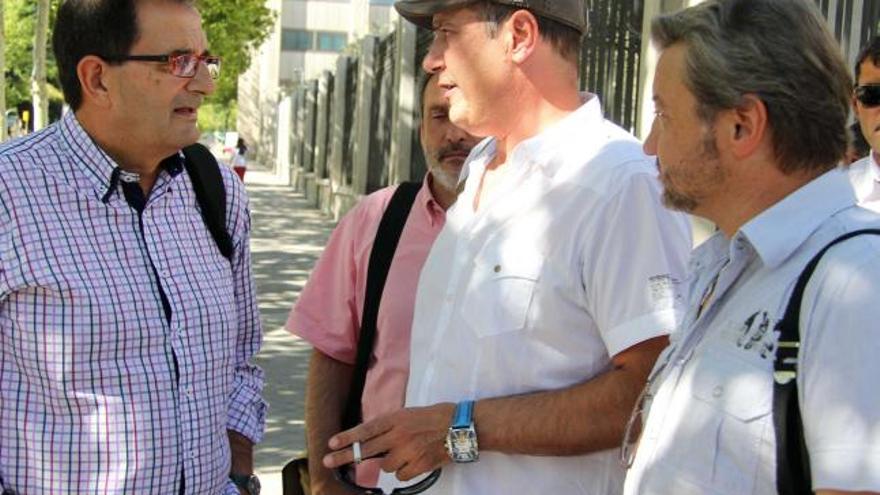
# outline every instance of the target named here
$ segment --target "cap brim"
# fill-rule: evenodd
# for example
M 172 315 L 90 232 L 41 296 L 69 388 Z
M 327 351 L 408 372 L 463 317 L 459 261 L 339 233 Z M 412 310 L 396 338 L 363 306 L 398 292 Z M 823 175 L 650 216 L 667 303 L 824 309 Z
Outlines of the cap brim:
M 405 19 L 421 27 L 431 30 L 433 29 L 433 16 L 438 13 L 464 7 L 477 2 L 479 0 L 399 0 L 394 3 L 395 10 Z M 536 7 L 535 11 L 540 15 L 573 28 L 583 34 L 586 27 L 586 20 L 583 15 L 570 19 L 550 13 Z M 503 0 L 494 0 L 500 4 L 507 5 L 517 8 L 530 8 L 519 4 L 517 1 Z
M 394 3 L 394 7 L 400 16 L 412 23 L 429 30 L 433 29 L 433 16 L 438 13 L 462 7 L 475 2 L 476 0 L 412 0 L 399 0 Z

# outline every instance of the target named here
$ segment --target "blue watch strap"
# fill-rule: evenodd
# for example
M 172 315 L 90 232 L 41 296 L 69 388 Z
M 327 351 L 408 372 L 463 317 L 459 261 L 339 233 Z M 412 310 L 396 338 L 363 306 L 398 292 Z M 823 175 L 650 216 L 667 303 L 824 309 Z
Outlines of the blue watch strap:
M 473 412 L 475 401 L 471 400 L 459 402 L 456 406 L 452 422 L 452 428 L 466 428 L 472 424 Z

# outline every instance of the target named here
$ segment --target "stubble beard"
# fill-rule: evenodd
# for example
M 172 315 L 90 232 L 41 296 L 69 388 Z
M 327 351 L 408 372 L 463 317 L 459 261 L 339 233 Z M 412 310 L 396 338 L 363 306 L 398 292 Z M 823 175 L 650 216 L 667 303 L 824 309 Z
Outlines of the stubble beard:
M 661 181 L 664 187 L 662 197 L 662 201 L 663 205 L 670 209 L 687 213 L 692 213 L 698 205 L 697 200 L 690 195 L 676 191 L 669 184 L 668 179 L 664 180 L 665 176 L 661 174 Z
M 687 213 L 692 213 L 699 207 L 707 192 L 723 183 L 727 175 L 719 161 L 719 153 L 714 141 L 714 136 L 710 131 L 704 135 L 701 145 L 701 151 L 697 159 L 702 165 L 689 171 L 680 170 L 676 175 L 679 181 L 673 180 L 673 176 L 666 167 L 661 166 L 658 157 L 659 178 L 663 186 L 662 203 L 668 208 Z M 677 182 L 690 185 L 686 190 L 673 185 Z M 692 168 L 697 164 L 691 164 Z

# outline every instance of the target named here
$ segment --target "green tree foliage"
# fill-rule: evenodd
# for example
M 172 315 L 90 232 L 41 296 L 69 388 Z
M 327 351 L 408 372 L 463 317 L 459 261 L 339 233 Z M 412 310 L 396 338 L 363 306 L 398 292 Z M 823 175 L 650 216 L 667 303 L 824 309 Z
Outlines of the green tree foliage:
M 274 13 L 265 6 L 265 0 L 197 0 L 212 52 L 223 57 L 223 65 L 217 91 L 211 99 L 212 104 L 222 109 L 231 107 L 237 95 L 237 77 L 249 67 L 251 49 L 258 46 L 266 39 L 274 22 Z M 31 100 L 30 78 L 33 68 L 34 29 L 36 18 L 36 2 L 32 0 L 1 0 L 4 4 L 5 47 L 6 103 L 8 108 L 14 108 L 18 103 Z M 47 57 L 47 75 L 50 99 L 57 103 L 62 99 L 55 60 L 50 48 Z M 54 22 L 54 15 L 62 0 L 51 0 L 52 8 L 48 37 L 51 41 L 51 27 Z
M 32 0 L 0 0 L 4 2 L 5 54 L 5 92 L 7 108 L 15 108 L 17 104 L 27 101 L 31 101 L 31 91 L 30 80 L 33 69 L 33 59 L 34 31 L 36 20 L 37 3 Z M 61 96 L 57 75 L 57 69 L 53 54 L 47 53 L 47 78 L 49 82 L 48 90 L 50 99 L 60 100 Z M 58 4 L 58 0 L 53 0 L 50 16 L 50 28 L 49 39 L 51 39 L 51 25 L 54 19 L 54 14 Z
M 216 93 L 210 100 L 217 105 L 227 106 L 237 98 L 237 77 L 249 67 L 251 51 L 262 44 L 269 34 L 275 19 L 275 14 L 265 6 L 265 0 L 198 0 L 198 6 L 203 18 L 203 23 L 212 53 L 222 56 L 222 70 Z

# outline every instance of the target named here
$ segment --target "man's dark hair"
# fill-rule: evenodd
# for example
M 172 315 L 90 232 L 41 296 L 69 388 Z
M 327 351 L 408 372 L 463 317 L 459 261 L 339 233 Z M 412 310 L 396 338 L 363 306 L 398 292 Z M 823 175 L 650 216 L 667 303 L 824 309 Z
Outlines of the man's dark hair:
M 137 6 L 140 0 L 65 0 L 59 8 L 54 26 L 52 44 L 58 68 L 60 81 L 66 102 L 75 111 L 82 105 L 82 89 L 77 73 L 77 65 L 85 56 L 94 55 L 106 60 L 126 56 L 138 38 Z M 162 0 L 169 2 L 193 5 L 195 0 Z
M 553 20 L 533 13 L 537 21 L 540 36 L 549 42 L 562 57 L 577 64 L 580 56 L 583 35 L 574 28 Z M 517 10 L 528 10 L 507 5 L 495 3 L 491 1 L 483 1 L 476 6 L 481 15 L 484 22 L 488 23 L 490 37 L 497 36 L 498 27 L 513 15 Z
M 874 65 L 880 66 L 880 35 L 876 35 L 860 52 L 855 65 L 855 83 L 858 84 L 861 66 L 865 61 L 870 59 Z

